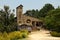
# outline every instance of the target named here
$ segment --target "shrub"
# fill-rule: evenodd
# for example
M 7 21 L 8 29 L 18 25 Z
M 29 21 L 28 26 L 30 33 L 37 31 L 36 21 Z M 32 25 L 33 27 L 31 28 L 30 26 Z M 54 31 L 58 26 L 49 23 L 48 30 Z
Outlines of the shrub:
M 21 38 L 21 32 L 20 31 L 17 31 L 9 33 L 9 38 L 12 40 Z
M 23 30 L 21 31 L 16 31 L 8 33 L 7 32 L 1 33 L 0 34 L 0 40 L 16 40 L 24 38 L 26 38 L 28 34 L 28 31 Z
M 0 40 L 10 40 L 10 38 L 9 38 L 7 33 L 6 32 L 2 33 L 0 31 Z
M 50 32 L 51 35 L 55 37 L 60 37 L 60 33 L 58 32 L 57 32 L 53 31 L 55 32 Z

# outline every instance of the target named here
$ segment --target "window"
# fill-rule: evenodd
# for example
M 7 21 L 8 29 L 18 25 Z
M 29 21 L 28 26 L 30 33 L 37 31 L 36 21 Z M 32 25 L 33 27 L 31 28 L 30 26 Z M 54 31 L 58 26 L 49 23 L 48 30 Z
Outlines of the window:
M 18 22 L 21 23 L 21 21 Z

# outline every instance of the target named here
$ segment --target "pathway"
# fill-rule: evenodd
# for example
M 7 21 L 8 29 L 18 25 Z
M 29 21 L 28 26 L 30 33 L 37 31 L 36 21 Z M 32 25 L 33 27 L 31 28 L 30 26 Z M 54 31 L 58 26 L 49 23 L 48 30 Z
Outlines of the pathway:
M 39 30 L 41 31 L 32 32 L 29 36 L 29 37 L 25 39 L 27 40 L 60 40 L 60 37 L 52 37 L 49 33 L 49 31 L 45 30 Z

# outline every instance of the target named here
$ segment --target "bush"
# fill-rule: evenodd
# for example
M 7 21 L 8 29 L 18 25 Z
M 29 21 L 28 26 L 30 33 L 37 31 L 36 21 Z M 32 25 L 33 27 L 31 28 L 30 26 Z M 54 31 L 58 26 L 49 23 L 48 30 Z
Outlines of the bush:
M 60 37 L 60 33 L 58 32 L 50 32 L 51 35 L 55 37 Z
M 23 29 L 22 31 L 14 31 L 14 32 L 7 33 L 8 32 L 0 33 L 0 40 L 18 40 L 18 39 L 26 38 L 28 34 L 28 31 L 24 31 Z M 23 32 L 22 32 L 23 31 Z

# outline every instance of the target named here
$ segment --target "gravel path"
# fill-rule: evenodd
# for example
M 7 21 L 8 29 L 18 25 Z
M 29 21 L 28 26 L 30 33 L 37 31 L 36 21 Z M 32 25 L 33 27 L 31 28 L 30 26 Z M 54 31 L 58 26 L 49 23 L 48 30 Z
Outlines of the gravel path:
M 28 34 L 29 37 L 23 40 L 60 40 L 60 37 L 52 37 L 49 33 L 49 31 L 45 30 L 39 30 L 41 31 L 32 32 L 29 36 Z

